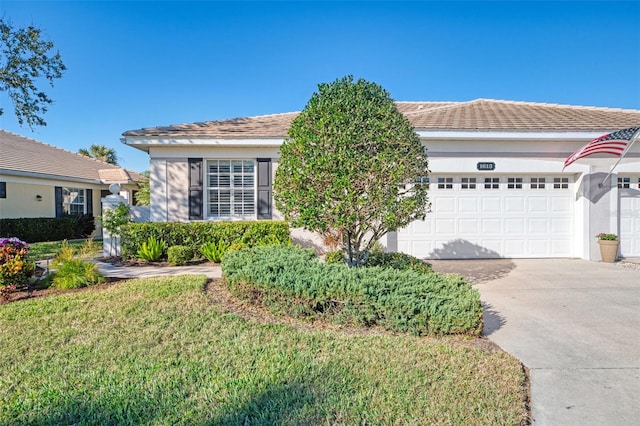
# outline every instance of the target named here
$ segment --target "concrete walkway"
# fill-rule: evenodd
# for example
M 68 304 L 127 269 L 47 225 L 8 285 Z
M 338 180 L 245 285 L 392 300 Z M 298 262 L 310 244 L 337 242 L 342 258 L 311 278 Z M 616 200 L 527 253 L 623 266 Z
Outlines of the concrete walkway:
M 205 275 L 209 278 L 221 278 L 221 268 L 217 265 L 206 264 L 202 265 L 186 266 L 177 267 L 169 266 L 137 266 L 133 267 L 129 266 L 117 266 L 107 263 L 97 261 L 98 269 L 104 276 L 108 277 L 128 279 L 137 278 L 144 278 L 160 276 L 169 276 L 191 274 L 200 274 Z
M 485 309 L 485 334 L 502 348 L 519 359 L 530 369 L 533 425 L 637 425 L 640 418 L 640 270 L 637 265 L 608 264 L 574 259 L 545 259 L 507 260 L 501 259 L 477 261 L 435 261 L 434 266 L 435 271 L 456 272 L 469 276 L 479 290 Z

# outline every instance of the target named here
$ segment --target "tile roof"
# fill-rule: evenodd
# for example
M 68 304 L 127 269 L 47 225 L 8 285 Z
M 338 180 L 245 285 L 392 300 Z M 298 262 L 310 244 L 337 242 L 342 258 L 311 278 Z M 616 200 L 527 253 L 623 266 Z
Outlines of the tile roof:
M 478 99 L 467 102 L 396 102 L 398 109 L 406 115 L 416 130 L 473 131 L 556 131 L 562 132 L 575 131 L 608 131 L 640 125 L 640 110 L 564 105 L 541 103 Z M 256 138 L 286 138 L 288 128 L 298 112 L 287 113 L 231 119 L 130 130 L 123 133 L 124 137 L 165 138 L 224 138 L 233 139 Z
M 0 170 L 4 172 L 17 172 L 34 173 L 57 176 L 62 179 L 67 178 L 90 180 L 107 183 L 118 182 L 128 182 L 133 180 L 129 171 L 117 166 L 62 149 L 25 137 L 9 132 L 0 129 Z

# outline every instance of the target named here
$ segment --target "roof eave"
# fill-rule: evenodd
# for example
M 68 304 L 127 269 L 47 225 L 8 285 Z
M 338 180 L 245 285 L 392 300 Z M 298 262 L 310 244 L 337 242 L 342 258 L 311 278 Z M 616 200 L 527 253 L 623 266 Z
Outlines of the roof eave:
M 432 140 L 479 140 L 506 141 L 521 140 L 525 141 L 536 140 L 563 141 L 575 141 L 590 140 L 603 135 L 604 131 L 515 131 L 493 130 L 445 130 L 423 129 L 416 129 L 416 133 L 423 139 Z
M 125 137 L 121 139 L 121 142 L 132 147 L 139 149 L 148 153 L 150 147 L 171 146 L 223 146 L 246 147 L 279 147 L 284 140 L 284 137 L 268 137 L 240 138 L 236 137 L 222 138 L 218 136 L 210 137 L 206 136 L 190 137 L 144 136 L 146 137 Z

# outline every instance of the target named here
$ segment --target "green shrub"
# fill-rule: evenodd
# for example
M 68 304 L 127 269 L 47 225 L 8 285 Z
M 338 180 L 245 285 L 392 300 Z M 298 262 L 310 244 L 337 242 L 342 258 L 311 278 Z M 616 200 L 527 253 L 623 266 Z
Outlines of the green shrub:
M 200 253 L 208 260 L 215 263 L 219 263 L 230 245 L 229 243 L 223 240 L 217 242 L 208 242 L 204 244 L 200 247 Z
M 416 335 L 461 334 L 478 335 L 482 329 L 482 309 L 478 292 L 459 275 L 441 275 L 434 273 L 419 273 L 413 270 L 398 270 L 387 267 L 346 268 L 341 265 L 320 263 L 312 250 L 293 247 L 272 246 L 248 248 L 227 253 L 222 260 L 222 269 L 228 285 L 237 296 L 260 301 L 274 311 L 296 316 L 323 317 L 333 321 L 367 326 L 379 325 L 393 331 L 406 332 Z
M 54 218 L 29 218 L 7 219 L 0 219 L 0 236 L 5 237 L 15 237 L 30 243 L 46 241 L 60 241 L 66 239 L 70 239 L 84 237 L 91 225 L 95 228 L 93 216 L 89 215 L 82 215 L 80 216 L 69 216 Z
M 236 243 L 232 243 L 227 249 L 226 252 L 228 252 L 236 250 L 240 250 L 247 247 L 247 245 L 241 242 L 234 242 Z
M 153 262 L 159 260 L 162 256 L 166 246 L 166 244 L 163 240 L 159 240 L 152 236 L 147 239 L 147 241 L 142 243 L 141 247 L 137 250 L 137 255 L 142 259 Z
M 52 286 L 54 288 L 63 290 L 80 288 L 101 283 L 107 280 L 99 272 L 96 264 L 73 258 L 74 259 L 58 261 L 56 271 L 53 273 Z
M 189 247 L 177 245 L 179 246 L 170 246 L 167 251 L 167 257 L 170 264 L 177 266 L 182 266 L 187 264 L 193 257 L 193 252 Z
M 325 256 L 325 262 L 328 264 L 344 264 L 346 265 L 344 257 L 344 253 L 340 250 L 334 250 L 336 251 L 331 251 L 326 253 Z
M 122 226 L 120 230 L 122 256 L 126 258 L 135 257 L 143 242 L 147 241 L 149 237 L 164 240 L 168 246 L 181 245 L 189 247 L 194 253 L 198 253 L 201 246 L 210 241 L 224 241 L 230 245 L 237 243 L 241 243 L 246 246 L 253 246 L 267 241 L 271 243 L 290 244 L 290 233 L 288 223 L 281 221 L 243 221 L 241 222 L 196 222 L 180 223 L 170 222 L 132 223 Z
M 379 251 L 371 252 L 368 260 L 365 266 L 370 267 L 375 267 L 392 268 L 398 270 L 412 270 L 419 273 L 428 274 L 433 272 L 431 265 L 417 258 L 404 253 L 386 253 Z
M 77 252 L 67 241 L 63 241 L 59 252 L 53 260 L 52 265 L 55 269 L 52 275 L 51 283 L 51 287 L 62 290 L 80 288 L 104 282 L 106 279 L 100 273 L 95 263 L 85 261 L 76 257 Z

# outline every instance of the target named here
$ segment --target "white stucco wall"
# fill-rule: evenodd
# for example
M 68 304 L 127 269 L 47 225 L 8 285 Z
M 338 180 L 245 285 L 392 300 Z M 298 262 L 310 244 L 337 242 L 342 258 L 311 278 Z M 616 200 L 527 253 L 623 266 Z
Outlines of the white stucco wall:
M 512 174 L 519 175 L 536 174 L 570 176 L 574 182 L 573 253 L 575 257 L 599 260 L 599 250 L 595 237 L 598 232 L 619 233 L 618 225 L 616 175 L 611 176 L 608 188 L 600 189 L 597 185 L 615 162 L 615 158 L 589 158 L 578 161 L 563 171 L 564 160 L 568 154 L 578 149 L 588 142 L 590 138 L 557 138 L 547 137 L 536 140 L 532 135 L 518 141 L 513 138 L 490 140 L 437 139 L 427 136 L 423 137 L 423 144 L 428 148 L 430 176 L 434 177 L 440 174 L 474 175 L 479 173 Z M 148 146 L 151 159 L 151 221 L 188 221 L 188 158 L 219 159 L 243 159 L 272 158 L 272 173 L 275 177 L 279 154 L 278 148 L 273 141 L 243 143 L 233 146 L 233 140 L 226 140 L 217 145 L 213 142 L 208 146 L 200 141 L 179 146 L 165 140 L 162 144 Z M 617 173 L 638 173 L 640 169 L 640 144 L 636 144 L 616 169 Z M 301 230 L 293 230 L 294 237 L 315 246 L 321 246 L 321 238 Z M 477 171 L 478 162 L 494 162 L 496 167 L 493 172 Z M 383 239 L 382 243 L 390 250 L 397 249 L 393 233 Z M 273 219 L 282 219 L 274 204 Z

